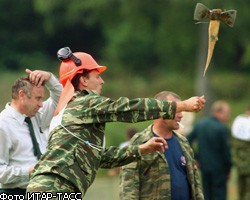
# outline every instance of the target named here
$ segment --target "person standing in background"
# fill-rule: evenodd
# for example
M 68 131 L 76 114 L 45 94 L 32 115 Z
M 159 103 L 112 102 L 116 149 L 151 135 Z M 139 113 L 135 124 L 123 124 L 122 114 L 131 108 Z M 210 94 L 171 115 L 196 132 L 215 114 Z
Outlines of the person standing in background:
M 5 108 L 0 115 L 0 193 L 25 195 L 27 185 L 28 185 L 30 175 L 36 162 L 45 151 L 47 144 L 49 126 L 61 94 L 62 86 L 53 74 L 47 71 L 37 70 L 33 71 L 26 69 L 28 75 L 17 80 L 12 87 L 12 98 L 11 102 L 6 104 Z M 49 90 L 50 96 L 47 100 L 43 102 L 45 94 L 44 86 Z M 32 134 L 31 132 L 30 125 L 32 122 Z
M 241 114 L 236 117 L 233 122 L 232 127 L 232 141 L 233 157 L 234 165 L 236 166 L 237 176 L 238 178 L 237 183 L 238 187 L 237 188 L 238 192 L 239 200 L 249 200 L 250 198 L 250 189 L 249 191 L 250 185 L 250 104 L 244 114 Z
M 204 192 L 204 196 L 206 200 L 213 200 L 215 199 L 226 200 L 227 192 L 227 182 L 230 174 L 230 170 L 232 165 L 231 159 L 231 155 L 229 142 L 230 132 L 226 124 L 229 120 L 230 116 L 230 106 L 226 101 L 222 100 L 218 100 L 213 103 L 211 109 L 211 116 L 208 117 L 197 122 L 188 137 L 190 144 L 192 145 L 194 141 L 197 141 L 198 147 L 198 153 L 197 160 L 201 170 L 203 190 Z

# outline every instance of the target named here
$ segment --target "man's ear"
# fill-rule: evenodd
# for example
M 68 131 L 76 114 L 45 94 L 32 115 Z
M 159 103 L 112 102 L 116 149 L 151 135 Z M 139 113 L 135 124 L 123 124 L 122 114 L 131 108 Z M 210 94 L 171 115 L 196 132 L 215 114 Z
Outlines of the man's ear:
M 24 90 L 20 90 L 18 93 L 18 99 L 20 102 L 21 103 L 26 102 L 26 99 L 29 99 L 29 97 L 25 92 Z
M 18 94 L 19 99 L 23 99 L 26 95 L 27 96 L 25 92 L 22 90 L 21 89 L 18 93 Z
M 82 77 L 78 80 L 80 80 L 80 84 L 81 84 L 85 87 L 87 87 L 87 78 L 83 76 L 80 76 Z

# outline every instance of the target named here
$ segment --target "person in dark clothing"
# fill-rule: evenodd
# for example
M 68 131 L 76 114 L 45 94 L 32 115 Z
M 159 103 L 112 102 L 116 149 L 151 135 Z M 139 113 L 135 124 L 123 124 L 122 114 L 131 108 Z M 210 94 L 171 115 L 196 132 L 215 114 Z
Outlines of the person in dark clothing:
M 188 140 L 192 146 L 196 140 L 198 147 L 197 158 L 198 164 L 201 170 L 202 180 L 204 195 L 206 200 L 226 200 L 227 188 L 227 181 L 229 177 L 231 166 L 232 166 L 230 149 L 229 142 L 229 138 L 230 134 L 229 130 L 225 124 L 229 120 L 230 114 L 230 107 L 228 103 L 222 100 L 220 100 L 213 103 L 211 109 L 212 114 L 206 118 L 201 120 L 196 124 L 191 132 L 188 136 Z

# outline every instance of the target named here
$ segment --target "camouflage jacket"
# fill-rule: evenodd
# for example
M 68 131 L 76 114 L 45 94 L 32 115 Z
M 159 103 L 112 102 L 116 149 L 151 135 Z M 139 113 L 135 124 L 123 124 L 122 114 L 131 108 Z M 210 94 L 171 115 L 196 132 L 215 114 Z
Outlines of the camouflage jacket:
M 155 200 L 171 200 L 170 170 L 166 159 L 164 154 L 157 151 L 151 154 L 143 155 L 141 159 L 137 161 L 124 166 L 122 168 L 120 176 L 120 200 L 146 200 L 150 199 Z M 204 198 L 201 186 L 199 174 L 195 162 L 193 152 L 186 138 L 178 133 L 174 133 L 177 137 L 183 151 L 183 153 L 186 159 L 187 170 L 188 174 L 187 174 L 192 194 L 192 199 L 197 200 L 203 200 Z M 135 145 L 143 143 L 149 140 L 153 135 L 151 129 L 152 125 L 140 133 L 137 133 L 131 140 L 131 144 Z
M 246 141 L 234 138 L 233 136 L 232 138 L 232 149 L 233 161 L 239 175 L 250 175 L 250 166 L 249 168 L 250 162 L 250 141 Z
M 89 90 L 85 90 L 76 94 L 68 104 L 63 114 L 61 125 L 52 130 L 50 137 L 47 150 L 35 167 L 32 177 L 41 174 L 56 174 L 69 181 L 84 195 L 88 188 L 94 180 L 97 171 L 99 167 L 111 167 L 123 165 L 133 161 L 135 157 L 139 156 L 137 146 L 131 146 L 126 148 L 122 151 L 117 151 L 117 148 L 111 148 L 105 151 L 99 151 L 94 147 L 102 147 L 106 122 L 128 122 L 130 123 L 154 119 L 162 117 L 171 119 L 175 116 L 176 106 L 175 102 L 160 101 L 150 98 L 143 99 L 139 98 L 130 100 L 126 97 L 122 97 L 117 100 L 113 100 L 99 95 Z M 93 143 L 95 146 L 89 146 Z

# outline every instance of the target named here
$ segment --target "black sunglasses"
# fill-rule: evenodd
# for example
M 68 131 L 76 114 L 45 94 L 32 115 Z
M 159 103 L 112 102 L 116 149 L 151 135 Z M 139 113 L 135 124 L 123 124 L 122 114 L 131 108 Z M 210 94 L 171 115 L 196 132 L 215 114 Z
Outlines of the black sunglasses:
M 76 66 L 80 66 L 81 64 L 81 60 L 75 56 L 73 54 L 70 48 L 69 47 L 65 47 L 60 49 L 59 49 L 57 53 L 57 55 L 58 59 L 64 62 L 70 60 L 74 61 L 74 62 Z

